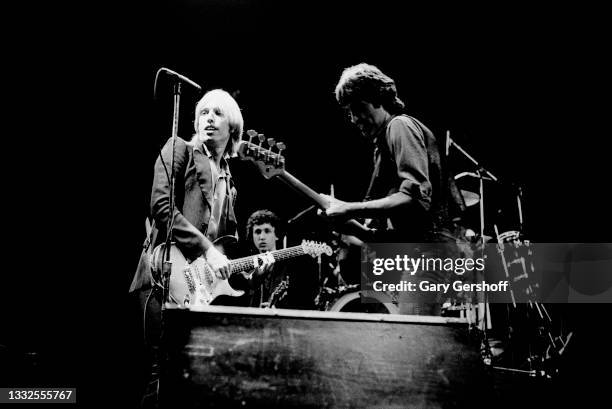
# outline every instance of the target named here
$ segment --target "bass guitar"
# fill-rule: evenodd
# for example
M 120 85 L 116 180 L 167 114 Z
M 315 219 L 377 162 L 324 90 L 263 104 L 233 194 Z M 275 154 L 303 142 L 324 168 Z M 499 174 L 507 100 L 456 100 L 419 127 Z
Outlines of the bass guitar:
M 285 147 L 284 143 L 276 141 L 272 138 L 265 139 L 264 135 L 249 129 L 246 133 L 250 141 L 241 141 L 238 149 L 237 154 L 240 159 L 252 161 L 257 167 L 262 175 L 267 179 L 274 177 L 279 179 L 312 202 L 320 209 L 324 210 L 331 206 L 327 200 L 287 171 L 285 168 L 285 159 L 281 154 Z M 341 227 L 344 233 L 352 235 L 364 241 L 374 241 L 377 235 L 376 229 L 369 228 L 355 220 L 352 219 L 345 222 Z M 257 144 L 252 142 L 255 137 L 261 143 Z M 267 148 L 263 145 L 265 140 Z M 275 147 L 278 152 L 273 152 Z

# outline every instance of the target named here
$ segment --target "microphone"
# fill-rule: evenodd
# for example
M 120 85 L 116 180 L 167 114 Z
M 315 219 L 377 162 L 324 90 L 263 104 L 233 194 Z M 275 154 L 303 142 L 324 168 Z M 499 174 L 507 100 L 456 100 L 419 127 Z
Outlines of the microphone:
M 201 91 L 202 90 L 201 86 L 196 83 L 188 78 L 176 72 L 171 70 L 164 67 L 160 67 L 159 71 L 163 71 L 170 75 L 175 77 L 184 82 L 196 88 Z

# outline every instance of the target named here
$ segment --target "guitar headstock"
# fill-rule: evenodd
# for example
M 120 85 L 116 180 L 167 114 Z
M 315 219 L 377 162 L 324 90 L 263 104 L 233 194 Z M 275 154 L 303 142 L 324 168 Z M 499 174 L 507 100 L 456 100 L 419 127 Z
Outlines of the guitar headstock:
M 312 241 L 308 241 L 304 240 L 301 245 L 303 250 L 305 254 L 311 255 L 313 257 L 317 257 L 322 254 L 326 254 L 328 256 L 332 256 L 333 252 L 330 246 L 325 243 L 321 243 Z
M 249 138 L 248 141 L 241 141 L 237 153 L 239 158 L 245 160 L 250 160 L 255 163 L 263 176 L 268 179 L 284 173 L 285 160 L 281 153 L 286 147 L 284 143 L 275 141 L 274 138 L 268 138 L 254 130 L 248 130 L 246 133 Z M 259 141 L 256 144 L 253 140 Z M 276 148 L 277 152 L 272 151 Z

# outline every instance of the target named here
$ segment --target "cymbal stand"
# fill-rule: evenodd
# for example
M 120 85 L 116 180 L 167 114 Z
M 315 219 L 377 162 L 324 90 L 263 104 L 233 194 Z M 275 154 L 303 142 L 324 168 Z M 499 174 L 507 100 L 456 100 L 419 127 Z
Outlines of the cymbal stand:
M 480 198 L 479 202 L 480 232 L 480 236 L 483 241 L 481 248 L 481 255 L 484 259 L 484 253 L 485 249 L 484 242 L 485 217 L 484 206 L 484 180 L 498 182 L 498 178 L 485 168 L 473 157 L 450 137 L 450 132 L 447 132 L 446 138 L 447 156 L 450 147 L 454 147 L 476 167 L 475 172 L 464 172 L 460 176 L 469 176 L 478 179 L 479 183 L 479 192 Z M 486 298 L 486 292 L 477 292 L 478 310 L 478 316 L 476 320 L 476 328 L 481 331 L 482 337 L 481 353 L 485 364 L 490 365 L 492 356 L 487 331 L 487 329 L 491 329 L 491 325 L 489 305 Z

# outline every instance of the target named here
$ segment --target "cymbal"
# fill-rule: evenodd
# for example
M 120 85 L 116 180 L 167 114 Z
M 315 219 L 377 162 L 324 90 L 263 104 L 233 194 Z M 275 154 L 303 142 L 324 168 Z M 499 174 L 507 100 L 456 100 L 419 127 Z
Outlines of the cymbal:
M 480 195 L 474 192 L 469 191 L 465 190 L 460 190 L 461 193 L 464 199 L 466 206 L 469 207 L 479 203 L 480 199 Z

